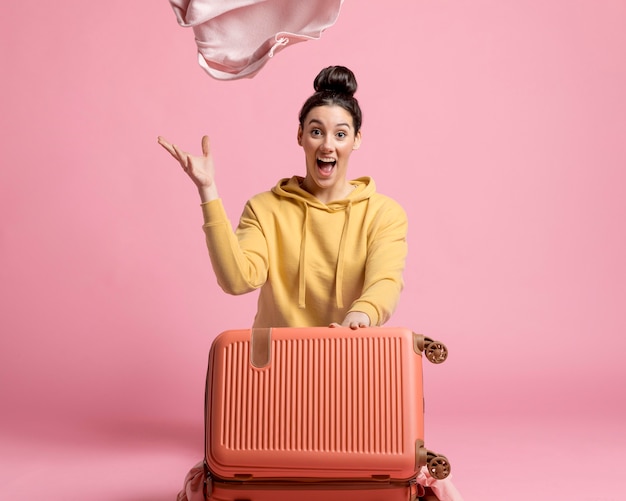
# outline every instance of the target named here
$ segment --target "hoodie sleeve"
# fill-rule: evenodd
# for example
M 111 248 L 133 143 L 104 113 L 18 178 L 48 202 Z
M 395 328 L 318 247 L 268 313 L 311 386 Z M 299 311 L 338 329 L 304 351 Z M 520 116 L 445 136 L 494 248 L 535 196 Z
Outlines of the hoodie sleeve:
M 372 326 L 381 326 L 388 320 L 395 309 L 399 300 L 400 294 L 404 286 L 403 275 L 407 253 L 407 243 L 406 238 L 408 227 L 408 223 L 405 211 L 399 204 L 391 199 L 387 199 L 386 203 L 379 209 L 375 222 L 369 230 L 365 275 L 362 294 L 351 306 L 349 311 L 358 311 L 366 313 L 370 318 Z
M 220 198 L 201 205 L 204 219 L 203 229 L 206 236 L 206 242 L 212 265 L 219 285 L 227 293 L 237 295 L 246 293 L 261 287 L 266 281 L 268 274 L 268 254 L 266 241 L 258 221 L 249 203 L 245 207 L 236 231 L 233 231 Z

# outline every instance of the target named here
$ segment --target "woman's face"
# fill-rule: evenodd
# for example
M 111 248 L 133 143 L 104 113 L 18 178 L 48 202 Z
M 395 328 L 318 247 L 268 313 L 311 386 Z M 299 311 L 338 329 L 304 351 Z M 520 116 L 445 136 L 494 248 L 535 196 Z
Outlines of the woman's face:
M 352 187 L 348 182 L 346 177 L 349 158 L 352 152 L 360 146 L 361 138 L 360 131 L 355 133 L 352 117 L 349 112 L 340 106 L 332 105 L 315 107 L 308 113 L 298 131 L 298 143 L 304 148 L 307 172 L 304 183 L 305 189 L 324 202 L 345 198 Z

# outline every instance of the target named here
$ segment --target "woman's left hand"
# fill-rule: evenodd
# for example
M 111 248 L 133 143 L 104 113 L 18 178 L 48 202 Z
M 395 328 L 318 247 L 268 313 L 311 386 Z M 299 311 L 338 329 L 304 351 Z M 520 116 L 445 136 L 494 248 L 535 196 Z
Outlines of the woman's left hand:
M 361 328 L 370 327 L 370 319 L 368 315 L 362 312 L 354 311 L 348 313 L 341 324 L 337 323 L 332 323 L 329 327 L 348 327 L 354 330 Z

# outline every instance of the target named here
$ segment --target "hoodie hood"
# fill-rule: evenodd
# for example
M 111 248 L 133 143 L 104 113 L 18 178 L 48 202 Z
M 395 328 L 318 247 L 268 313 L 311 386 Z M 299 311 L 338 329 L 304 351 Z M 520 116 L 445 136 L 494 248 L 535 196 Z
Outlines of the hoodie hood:
M 304 213 L 304 219 L 302 228 L 298 278 L 299 282 L 298 304 L 299 308 L 306 308 L 307 240 L 307 236 L 309 228 L 309 214 L 311 210 L 320 210 L 330 213 L 345 212 L 345 220 L 340 237 L 335 280 L 336 300 L 338 309 L 344 308 L 343 299 L 343 278 L 345 263 L 346 236 L 350 225 L 350 215 L 353 204 L 366 203 L 376 191 L 375 182 L 369 177 L 361 177 L 349 182 L 356 187 L 347 198 L 325 204 L 301 187 L 304 177 L 298 176 L 281 179 L 272 189 L 273 193 L 280 197 L 291 199 L 302 205 Z
M 369 177 L 361 177 L 348 182 L 356 187 L 346 199 L 334 201 L 327 205 L 322 202 L 301 187 L 304 178 L 300 176 L 292 176 L 294 177 L 281 179 L 272 189 L 272 192 L 279 196 L 298 200 L 312 207 L 324 210 L 332 211 L 344 208 L 349 204 L 363 201 L 367 199 L 376 192 L 376 187 L 373 179 Z

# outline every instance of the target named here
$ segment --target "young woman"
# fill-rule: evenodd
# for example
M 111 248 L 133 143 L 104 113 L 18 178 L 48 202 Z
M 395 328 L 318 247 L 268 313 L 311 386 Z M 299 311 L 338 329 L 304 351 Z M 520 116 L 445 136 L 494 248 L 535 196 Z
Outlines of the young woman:
M 195 156 L 159 137 L 158 141 L 176 159 L 198 188 L 202 204 L 207 247 L 218 282 L 224 291 L 231 294 L 242 294 L 260 288 L 254 327 L 294 327 L 338 325 L 354 328 L 381 325 L 387 321 L 396 307 L 403 284 L 403 273 L 407 251 L 407 221 L 405 211 L 392 199 L 376 192 L 374 181 L 367 176 L 349 181 L 347 174 L 350 156 L 361 144 L 361 110 L 354 96 L 357 86 L 355 76 L 347 67 L 333 66 L 320 71 L 314 82 L 315 93 L 305 102 L 299 115 L 298 142 L 305 152 L 306 175 L 282 179 L 269 191 L 258 194 L 247 202 L 237 228 L 233 231 L 218 194 L 208 136 L 202 137 L 202 156 Z

